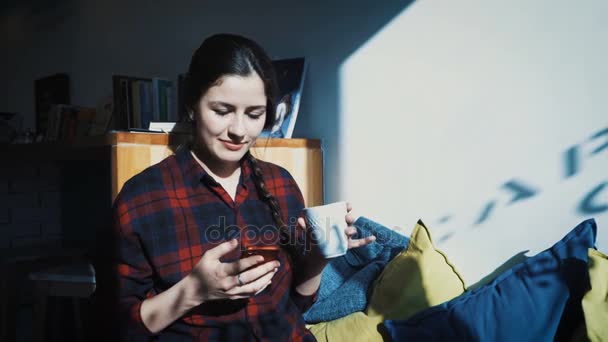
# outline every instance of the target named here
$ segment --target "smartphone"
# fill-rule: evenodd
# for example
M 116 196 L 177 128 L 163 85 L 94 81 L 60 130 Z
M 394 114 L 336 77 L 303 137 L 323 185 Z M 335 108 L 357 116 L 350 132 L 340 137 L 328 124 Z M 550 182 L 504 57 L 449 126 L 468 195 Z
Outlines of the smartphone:
M 279 246 L 250 246 L 243 250 L 241 255 L 241 259 L 249 257 L 255 255 L 260 255 L 264 257 L 264 263 L 269 261 L 278 259 L 278 255 L 280 248 Z

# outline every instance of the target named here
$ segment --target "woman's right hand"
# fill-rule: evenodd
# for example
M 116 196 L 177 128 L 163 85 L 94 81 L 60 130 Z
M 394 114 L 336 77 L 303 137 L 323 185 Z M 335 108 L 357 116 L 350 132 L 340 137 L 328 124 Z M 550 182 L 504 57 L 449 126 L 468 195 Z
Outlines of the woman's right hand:
M 189 300 L 197 305 L 207 301 L 221 299 L 241 299 L 253 296 L 265 289 L 270 283 L 280 264 L 277 260 L 264 263 L 264 258 L 258 255 L 227 263 L 221 262 L 220 258 L 234 250 L 238 245 L 238 241 L 234 239 L 223 243 L 205 252 L 188 276 Z

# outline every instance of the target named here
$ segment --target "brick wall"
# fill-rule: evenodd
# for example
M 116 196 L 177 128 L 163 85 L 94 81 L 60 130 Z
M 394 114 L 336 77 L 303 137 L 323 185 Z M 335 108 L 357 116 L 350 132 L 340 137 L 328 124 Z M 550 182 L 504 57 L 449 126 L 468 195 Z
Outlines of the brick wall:
M 111 176 L 109 160 L 92 160 L 48 161 L 28 162 L 22 161 L 10 166 L 0 165 L 0 252 L 13 248 L 43 245 L 50 247 L 69 247 L 90 248 L 94 247 L 99 230 L 109 229 L 111 198 Z
M 9 248 L 42 245 L 60 245 L 62 238 L 62 213 L 61 170 L 59 164 L 48 162 L 39 163 L 22 163 L 15 165 L 0 167 L 0 234 L 0 249 L 5 250 Z

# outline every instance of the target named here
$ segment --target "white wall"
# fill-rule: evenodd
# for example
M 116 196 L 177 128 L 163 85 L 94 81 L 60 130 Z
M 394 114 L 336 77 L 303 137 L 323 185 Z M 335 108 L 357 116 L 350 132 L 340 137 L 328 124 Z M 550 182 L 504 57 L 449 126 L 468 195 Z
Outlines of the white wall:
M 608 73 L 608 23 L 603 17 L 608 11 L 608 3 L 602 0 L 572 1 L 537 1 L 437 0 L 415 2 L 348 58 L 341 67 L 342 161 L 344 176 L 340 195 L 357 203 L 361 211 L 382 222 L 410 230 L 420 217 L 429 225 L 436 240 L 463 273 L 469 283 L 475 282 L 517 253 L 528 250 L 528 256 L 547 248 L 585 218 L 596 217 L 599 228 L 598 247 L 608 252 L 608 148 L 591 156 L 593 150 L 608 142 L 608 133 L 593 140 L 591 136 L 608 127 L 608 104 L 606 100 Z M 578 145 L 580 155 L 577 173 L 565 178 L 565 150 Z M 530 197 L 508 204 L 517 192 L 503 185 L 512 180 L 529 190 Z M 595 198 L 596 212 L 578 209 L 584 197 L 597 186 L 599 191 Z M 483 223 L 476 224 L 486 206 L 494 200 L 496 204 Z

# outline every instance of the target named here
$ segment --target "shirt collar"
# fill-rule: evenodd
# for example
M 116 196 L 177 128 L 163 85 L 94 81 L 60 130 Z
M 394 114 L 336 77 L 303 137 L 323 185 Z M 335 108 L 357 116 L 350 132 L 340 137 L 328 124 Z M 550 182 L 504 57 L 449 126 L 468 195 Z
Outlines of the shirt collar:
M 193 186 L 200 184 L 205 181 L 207 181 L 212 185 L 216 185 L 218 184 L 204 169 L 192 155 L 190 148 L 183 148 L 178 150 L 175 154 L 177 162 L 183 173 L 186 182 Z M 252 171 L 249 164 L 246 160 L 246 158 L 242 158 L 240 162 L 241 170 L 241 183 L 244 185 L 249 178 Z

